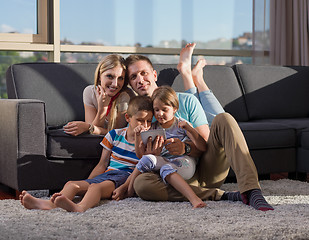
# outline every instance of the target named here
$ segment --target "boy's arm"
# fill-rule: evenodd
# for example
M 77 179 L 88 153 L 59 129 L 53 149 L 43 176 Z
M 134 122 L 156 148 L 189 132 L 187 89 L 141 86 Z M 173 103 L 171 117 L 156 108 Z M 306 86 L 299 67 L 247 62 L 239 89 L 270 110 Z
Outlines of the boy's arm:
M 140 173 L 137 168 L 135 168 L 132 174 L 127 178 L 126 182 L 113 191 L 112 199 L 117 201 L 128 197 L 132 197 L 134 195 L 134 191 L 133 184 L 135 179 Z
M 135 137 L 135 150 L 136 156 L 140 159 L 145 153 L 145 145 L 143 143 L 141 136 L 141 131 L 144 131 L 145 130 L 143 126 L 138 126 L 134 129 Z
M 107 167 L 109 164 L 110 159 L 111 151 L 107 150 L 108 149 L 103 148 L 100 160 L 98 164 L 96 166 L 92 171 L 89 176 L 88 179 L 91 179 L 99 175 L 100 174 L 104 173 L 107 168 Z
M 194 144 L 200 151 L 206 151 L 207 145 L 206 141 L 205 140 L 199 133 L 195 128 L 193 128 L 191 124 L 190 124 L 186 121 L 180 121 L 179 123 L 179 127 L 185 129 L 187 132 L 187 134 L 190 139 Z

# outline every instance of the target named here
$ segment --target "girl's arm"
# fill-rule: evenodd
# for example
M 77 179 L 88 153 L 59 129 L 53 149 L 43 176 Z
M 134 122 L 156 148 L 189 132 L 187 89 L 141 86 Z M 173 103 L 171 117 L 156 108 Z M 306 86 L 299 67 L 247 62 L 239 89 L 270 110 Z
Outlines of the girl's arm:
M 92 171 L 89 176 L 88 179 L 91 179 L 99 175 L 100 174 L 104 173 L 107 168 L 108 164 L 109 166 L 111 151 L 108 150 L 104 148 L 103 149 L 99 163 L 96 166 Z
M 187 134 L 190 139 L 194 144 L 200 151 L 206 151 L 207 147 L 207 144 L 204 138 L 200 135 L 196 129 L 191 126 L 187 121 L 180 121 L 179 123 L 179 127 L 185 129 L 187 132 Z

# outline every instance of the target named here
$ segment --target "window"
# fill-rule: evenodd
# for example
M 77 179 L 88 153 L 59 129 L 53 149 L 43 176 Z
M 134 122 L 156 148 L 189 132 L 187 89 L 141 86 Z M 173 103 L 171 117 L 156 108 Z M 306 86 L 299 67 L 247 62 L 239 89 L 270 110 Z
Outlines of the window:
M 0 24 L 1 22 L 0 31 L 0 43 L 4 42 L 8 44 L 7 42 L 18 43 L 47 43 L 47 0 L 41 0 L 37 2 L 36 0 L 21 1 L 13 0 L 9 1 L 1 0 L 1 5 Z M 4 44 L 0 45 L 1 49 L 4 49 Z
M 89 45 L 139 47 L 170 48 L 181 48 L 185 42 L 197 42 L 197 48 L 204 49 L 251 49 L 252 45 L 252 0 L 163 0 L 97 0 L 87 1 L 87 5 L 83 0 L 66 0 L 60 2 L 61 15 L 60 16 L 60 37 L 63 44 L 74 45 Z M 72 5 L 74 5 L 74 11 L 72 11 Z

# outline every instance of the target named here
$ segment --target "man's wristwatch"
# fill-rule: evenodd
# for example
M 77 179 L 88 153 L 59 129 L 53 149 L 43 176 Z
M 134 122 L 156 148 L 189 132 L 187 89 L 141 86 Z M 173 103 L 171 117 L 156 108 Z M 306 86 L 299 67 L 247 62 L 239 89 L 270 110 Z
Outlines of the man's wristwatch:
M 185 142 L 184 141 L 185 147 L 185 151 L 184 155 L 188 155 L 191 151 L 191 148 L 190 144 L 189 144 Z
M 90 134 L 93 134 L 94 130 L 94 127 L 91 123 L 88 130 Z

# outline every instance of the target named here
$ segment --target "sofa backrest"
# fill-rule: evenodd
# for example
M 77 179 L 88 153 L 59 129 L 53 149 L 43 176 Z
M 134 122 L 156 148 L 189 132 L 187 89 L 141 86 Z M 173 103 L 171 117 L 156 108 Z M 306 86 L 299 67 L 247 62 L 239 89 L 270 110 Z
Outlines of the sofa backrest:
M 57 63 L 23 63 L 21 64 L 15 64 L 9 67 L 6 74 L 7 90 L 9 98 L 18 99 L 37 99 L 45 102 L 46 118 L 47 124 L 51 126 L 60 126 L 65 124 L 69 121 L 76 120 L 84 120 L 84 110 L 82 97 L 84 88 L 88 85 L 94 83 L 94 74 L 97 63 L 91 63 L 87 64 L 65 63 L 61 64 Z
M 8 68 L 6 75 L 8 97 L 15 99 L 37 99 L 45 102 L 46 116 L 47 126 L 61 126 L 72 120 L 84 120 L 83 93 L 84 88 L 89 84 L 93 84 L 94 74 L 97 63 L 24 63 L 20 64 L 14 64 Z M 206 66 L 204 69 L 204 74 L 207 84 L 214 93 L 226 111 L 230 113 L 235 117 L 237 121 L 248 121 L 248 116 L 246 107 L 240 86 L 232 68 L 225 66 Z M 158 73 L 158 85 L 171 85 L 175 91 L 184 91 L 183 81 L 177 69 L 177 65 L 169 64 L 155 64 L 154 67 Z
M 224 66 L 206 66 L 203 73 L 204 79 L 209 87 L 213 92 L 225 110 L 233 115 L 237 121 L 248 121 L 248 116 L 246 107 L 241 88 L 232 67 Z M 166 84 L 172 86 L 175 91 L 184 91 L 183 81 L 177 69 L 177 65 L 165 64 L 155 64 L 154 67 L 158 73 L 158 82 L 157 82 L 159 86 Z
M 309 116 L 309 67 L 305 67 L 297 66 L 293 67 L 275 66 L 240 65 L 236 65 L 236 70 L 241 86 L 242 86 L 250 120 L 258 119 L 307 117 Z

